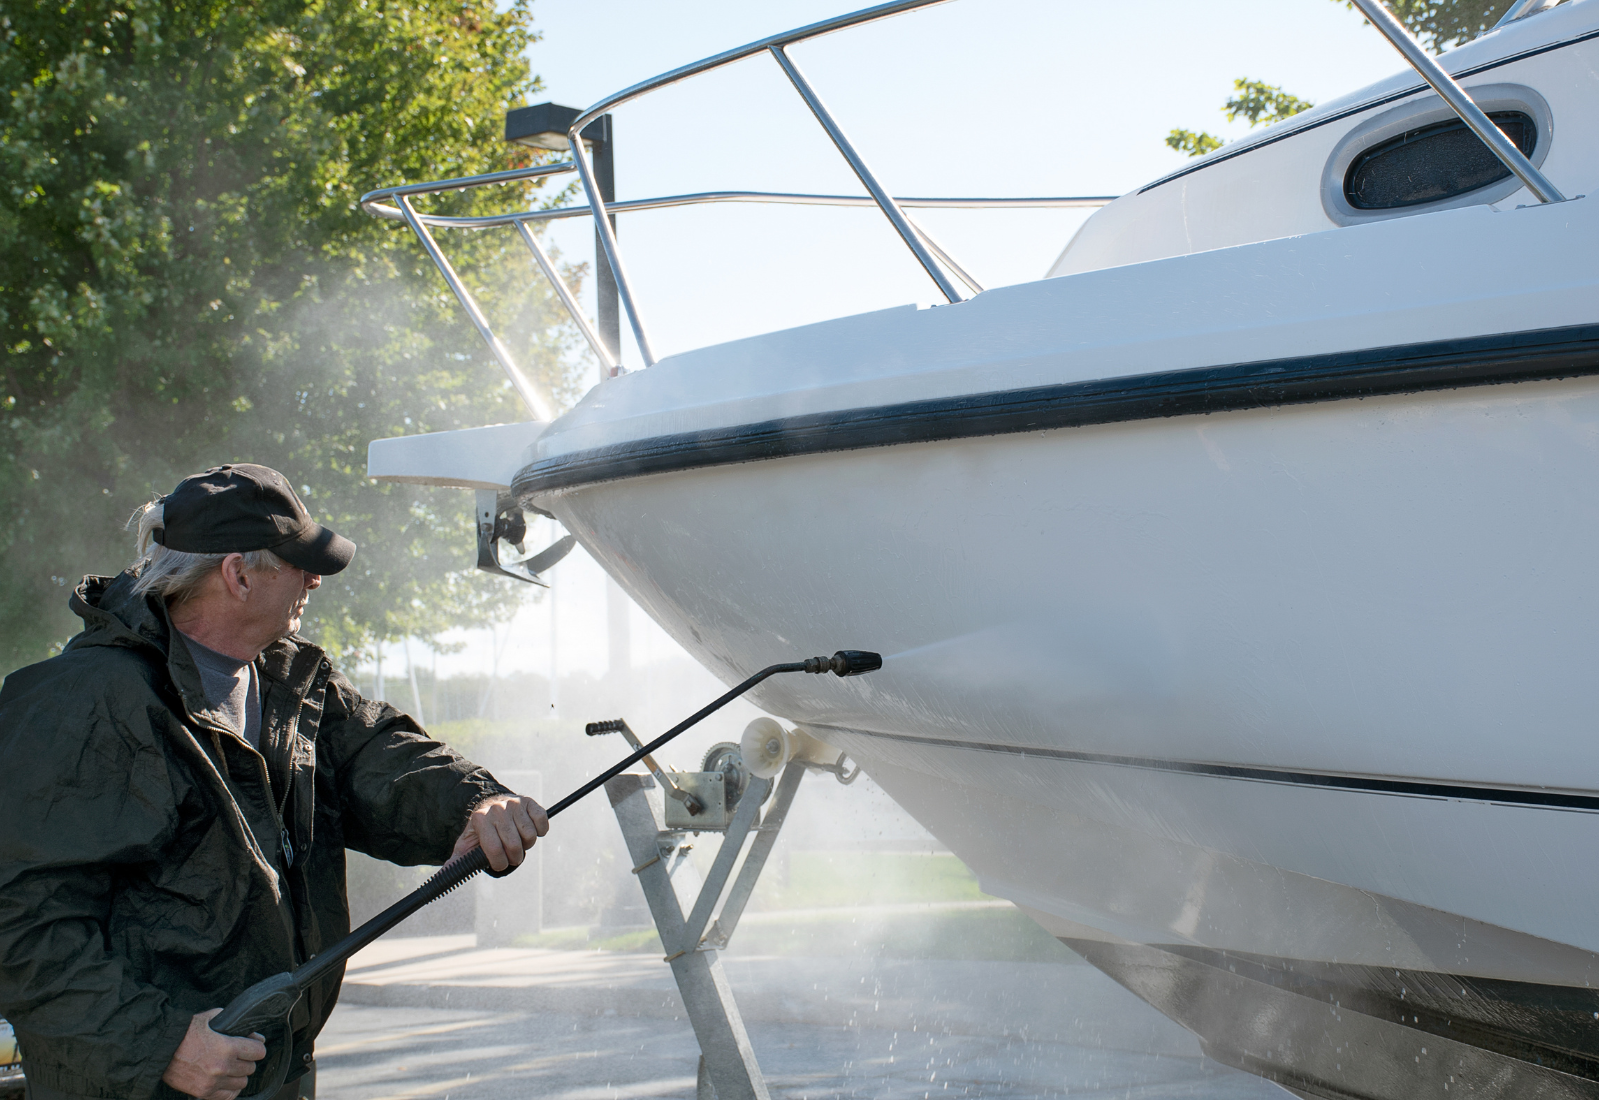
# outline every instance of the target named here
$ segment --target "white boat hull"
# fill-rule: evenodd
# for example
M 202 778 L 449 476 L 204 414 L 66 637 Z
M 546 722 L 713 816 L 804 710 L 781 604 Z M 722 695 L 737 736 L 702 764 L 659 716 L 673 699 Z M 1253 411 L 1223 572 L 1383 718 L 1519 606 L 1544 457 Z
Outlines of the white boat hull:
M 1380 897 L 1589 951 L 1599 950 L 1599 878 L 1583 872 L 1599 843 L 1599 808 L 1515 802 L 1550 790 L 1599 791 L 1599 703 L 1591 670 L 1599 621 L 1599 381 L 1536 383 L 847 452 L 609 482 L 561 495 L 556 513 L 653 617 L 706 664 L 728 678 L 789 654 L 849 646 L 883 651 L 882 672 L 832 686 L 771 680 L 756 701 L 844 747 L 958 853 L 969 849 L 989 891 L 1141 943 L 1169 939 L 1296 958 L 1447 969 L 1527 979 L 1527 945 L 1514 935 L 1507 955 L 1478 943 L 1450 951 L 1304 913 L 1293 897 L 1303 888 L 1325 915 L 1329 882 L 1348 890 L 1357 909 Z M 1207 890 L 1220 858 L 1247 879 L 1257 867 L 1293 873 L 1307 882 Z M 1141 871 L 1088 837 L 1103 829 L 1148 838 Z M 945 818 L 915 788 L 954 783 L 971 803 Z M 1076 848 L 1123 884 L 1114 890 L 1070 854 Z M 1414 786 L 1370 792 L 1354 784 L 1374 776 Z M 1556 968 L 1577 985 L 1587 979 L 1563 956 Z M 1040 822 L 1077 820 L 1060 836 Z M 1487 788 L 1480 797 L 1428 788 Z
M 993 293 L 951 310 L 887 312 L 687 355 L 599 391 L 545 431 L 515 485 L 524 499 L 550 510 L 673 637 L 729 683 L 772 661 L 845 647 L 882 651 L 883 670 L 851 681 L 768 681 L 754 701 L 844 750 L 977 872 L 986 891 L 1018 902 L 1053 932 L 1208 1040 L 1215 1055 L 1315 1095 L 1420 1096 L 1451 1073 L 1406 1079 L 1334 1069 L 1344 1044 L 1444 1049 L 1463 1018 L 1536 1020 L 1459 1045 L 1461 1079 L 1531 1081 L 1558 1056 L 1526 1036 L 1582 1025 L 1581 1056 L 1538 1089 L 1580 1096 L 1599 1075 L 1599 879 L 1585 872 L 1599 841 L 1599 701 L 1592 672 L 1599 644 L 1599 343 L 1592 274 L 1555 247 L 1498 269 L 1518 289 L 1501 297 L 1452 262 L 1472 254 L 1457 229 L 1581 240 L 1595 235 L 1599 214 L 1577 203 L 1557 225 L 1549 213 L 1465 211 L 1071 277 Z M 1296 303 L 1226 329 L 1203 325 L 1237 294 L 1237 273 L 1278 264 L 1297 272 Z M 1346 307 L 1360 271 L 1415 258 L 1424 239 L 1430 273 L 1367 314 Z M 1417 974 L 1461 992 L 1432 1006 L 1439 1027 L 1395 1023 Z M 1383 1006 L 1329 1032 L 1319 1013 L 1352 997 Z M 1240 961 L 1301 983 L 1316 969 L 1313 995 L 1237 976 Z M 1284 1052 L 1262 1054 L 1246 1025 L 1270 1014 Z M 1195 988 L 1238 1007 L 1192 1018 Z M 1255 352 L 1239 366 L 1217 366 L 1227 345 Z M 1326 1036 L 1330 1065 L 1304 1058 Z M 1277 996 L 1306 1011 L 1290 1024 Z
M 546 502 L 636 600 L 703 663 L 730 681 L 767 662 L 849 646 L 882 651 L 882 672 L 848 681 L 769 680 L 755 700 L 841 748 L 979 874 L 985 892 L 1012 899 L 1085 955 L 1130 944 L 1244 954 L 1304 970 L 1310 963 L 1588 989 L 1599 977 L 1599 878 L 1588 871 L 1599 842 L 1599 702 L 1592 672 L 1599 626 L 1599 379 L 1538 382 L 814 455 L 612 481 L 565 491 Z M 1224 1039 L 1213 1044 L 1216 1056 L 1264 1073 Z

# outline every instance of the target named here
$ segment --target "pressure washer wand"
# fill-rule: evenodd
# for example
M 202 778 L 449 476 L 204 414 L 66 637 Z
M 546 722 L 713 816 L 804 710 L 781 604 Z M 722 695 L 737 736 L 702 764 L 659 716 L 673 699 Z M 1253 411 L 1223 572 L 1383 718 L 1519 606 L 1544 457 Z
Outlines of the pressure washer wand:
M 284 972 L 256 983 L 235 997 L 222 1012 L 210 1020 L 210 1028 L 220 1034 L 246 1036 L 283 1023 L 306 988 L 421 908 L 483 871 L 491 871 L 481 848 L 475 848 L 445 864 L 421 886 L 291 972 Z M 830 671 L 843 678 L 881 669 L 881 655 L 866 651 L 842 650 L 829 657 L 815 657 L 799 662 L 775 664 L 762 669 L 674 727 L 546 809 L 551 819 L 602 785 L 772 675 L 791 672 L 822 674 Z M 282 1085 L 282 1079 L 267 1087 Z
M 587 795 L 629 767 L 658 750 L 677 736 L 771 676 L 779 673 L 800 672 L 819 674 L 831 671 L 841 677 L 857 675 L 880 669 L 882 663 L 880 655 L 865 651 L 837 651 L 832 657 L 815 657 L 799 662 L 772 665 L 758 672 L 659 737 L 645 745 L 602 774 L 571 793 L 549 808 L 547 812 L 551 817 Z

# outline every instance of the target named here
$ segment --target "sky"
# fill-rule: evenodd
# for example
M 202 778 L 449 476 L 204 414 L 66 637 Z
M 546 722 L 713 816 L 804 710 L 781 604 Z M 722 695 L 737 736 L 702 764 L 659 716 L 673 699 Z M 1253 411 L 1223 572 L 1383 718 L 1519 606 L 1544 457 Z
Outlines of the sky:
M 1149 0 L 1133 5 L 1062 0 L 956 0 L 799 45 L 789 51 L 883 184 L 897 196 L 1006 196 L 1120 194 L 1170 171 L 1186 159 L 1163 144 L 1174 126 L 1236 137 L 1248 131 L 1220 113 L 1237 77 L 1261 79 L 1316 102 L 1344 95 L 1400 69 L 1401 58 L 1357 15 L 1335 0 Z M 659 356 L 800 324 L 938 297 L 936 290 L 877 210 L 716 205 L 624 215 L 619 226 L 622 254 Z M 730 189 L 864 193 L 771 58 L 757 57 L 626 104 L 614 116 L 619 199 Z M 542 36 L 528 56 L 545 89 L 533 99 L 583 107 L 658 73 L 764 36 L 856 9 L 845 0 L 533 0 L 533 15 Z M 556 597 L 523 607 L 500 640 L 500 669 L 549 671 L 552 607 L 556 608 L 559 672 L 607 670 L 606 578 L 580 548 L 555 571 Z M 1088 213 L 1057 211 L 920 211 L 932 235 L 987 287 L 1041 278 Z M 637 666 L 681 655 L 681 650 L 634 607 L 630 624 L 631 661 Z M 462 652 L 437 658 L 441 676 L 491 667 L 496 643 L 486 632 L 473 632 Z M 570 260 L 592 260 L 592 232 L 586 219 L 552 227 L 549 240 Z M 400 647 L 391 647 L 388 668 L 402 668 Z M 623 362 L 641 365 L 629 338 Z M 433 659 L 420 645 L 412 647 L 419 664 Z
M 1355 90 L 1400 68 L 1398 54 L 1356 14 L 1332 0 L 1149 0 L 1133 5 L 1060 0 L 956 0 L 796 46 L 790 52 L 885 186 L 900 195 L 1060 195 L 1125 193 L 1182 163 L 1162 140 L 1174 126 L 1238 135 L 1219 110 L 1239 76 L 1262 79 L 1317 102 Z M 817 320 L 936 297 L 933 286 L 876 210 L 723 205 L 635 214 L 620 221 L 623 252 L 658 353 L 665 354 Z M 861 194 L 861 188 L 770 57 L 758 57 L 647 96 L 615 113 L 618 196 L 630 198 L 728 188 Z M 639 0 L 535 0 L 533 12 L 544 37 L 529 57 L 550 101 L 583 107 L 649 76 L 762 36 L 852 10 L 847 0 L 700 0 L 671 4 Z M 1086 216 L 1083 211 L 938 211 L 919 214 L 935 237 L 987 286 L 1040 278 Z M 571 222 L 555 238 L 574 254 L 589 252 L 587 223 Z

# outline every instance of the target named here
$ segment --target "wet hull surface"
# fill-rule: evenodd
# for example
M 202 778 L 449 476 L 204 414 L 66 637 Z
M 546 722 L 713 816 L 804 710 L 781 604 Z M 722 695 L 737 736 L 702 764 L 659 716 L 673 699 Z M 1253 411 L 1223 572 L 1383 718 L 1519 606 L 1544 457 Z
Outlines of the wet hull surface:
M 1314 1095 L 1415 1096 L 1454 1082 L 1520 1094 L 1587 1095 L 1594 1089 L 1599 886 L 1586 868 L 1599 839 L 1599 750 L 1588 660 L 1599 615 L 1599 578 L 1588 565 L 1599 536 L 1599 485 L 1589 475 L 1599 443 L 1599 382 L 1580 377 L 844 451 L 601 482 L 551 495 L 553 510 L 659 623 L 727 680 L 768 661 L 841 647 L 877 648 L 888 660 L 873 677 L 828 683 L 769 681 L 755 701 L 842 748 L 978 873 L 987 891 L 1014 900 L 1106 972 L 1202 1036 L 1214 1056 Z M 1410 981 L 1432 990 L 1433 1003 L 1406 1021 Z

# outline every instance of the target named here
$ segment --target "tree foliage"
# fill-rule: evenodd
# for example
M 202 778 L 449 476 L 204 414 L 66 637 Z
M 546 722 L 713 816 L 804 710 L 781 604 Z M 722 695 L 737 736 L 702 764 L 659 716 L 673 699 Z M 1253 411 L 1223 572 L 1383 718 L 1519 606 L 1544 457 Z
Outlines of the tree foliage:
M 1234 80 L 1234 95 L 1226 101 L 1222 109 L 1229 122 L 1246 119 L 1251 128 L 1284 120 L 1312 107 L 1313 103 L 1288 93 L 1280 87 L 1245 78 Z M 1204 132 L 1197 133 L 1184 129 L 1173 129 L 1166 138 L 1166 144 L 1173 149 L 1194 156 L 1201 156 L 1220 148 L 1224 143 L 1223 139 Z
M 1397 18 L 1430 50 L 1435 53 L 1454 45 L 1468 41 L 1488 31 L 1507 11 L 1512 0 L 1385 0 Z M 1234 80 L 1235 95 L 1227 100 L 1222 109 L 1230 123 L 1244 117 L 1252 128 L 1283 120 L 1310 108 L 1313 104 L 1288 93 L 1280 87 L 1247 78 Z M 1165 140 L 1169 148 L 1195 157 L 1205 155 L 1222 147 L 1224 140 L 1206 132 L 1178 128 L 1170 131 Z M 1355 5 L 1345 0 L 1346 6 L 1355 11 Z
M 1239 79 L 1234 81 L 1235 95 L 1227 100 L 1223 109 L 1229 121 L 1236 121 L 1240 118 L 1246 119 L 1251 127 L 1277 122 L 1291 117 L 1312 107 L 1313 103 L 1287 93 L 1280 87 L 1253 80 Z
M 492 0 L 40 0 L 0 8 L 0 495 L 6 583 L 0 590 L 0 670 L 43 656 L 75 629 L 64 598 L 81 573 L 116 571 L 131 557 L 121 520 L 187 473 L 225 461 L 260 461 L 285 471 L 315 515 L 361 544 L 355 564 L 312 599 L 312 629 L 337 651 L 486 618 L 505 605 L 507 583 L 471 573 L 470 500 L 462 493 L 376 485 L 365 478 L 365 446 L 372 438 L 522 419 L 526 416 L 409 231 L 360 212 L 358 195 L 388 183 L 470 174 L 515 164 L 499 134 L 504 113 L 536 88 L 523 54 L 535 39 L 526 0 L 498 9 Z M 559 325 L 558 305 L 511 236 L 483 233 L 445 241 L 536 378 L 570 399 L 570 333 Z M 451 195 L 436 207 L 459 214 L 528 197 L 498 190 Z
M 1385 0 L 1396 17 L 1405 24 L 1427 49 L 1434 53 L 1471 40 L 1490 30 L 1508 10 L 1512 0 Z M 1353 10 L 1354 4 L 1346 4 Z
M 1178 128 L 1171 130 L 1165 140 L 1168 146 L 1177 151 L 1186 153 L 1191 156 L 1203 156 L 1220 148 L 1225 143 L 1222 139 L 1206 132 L 1199 132 Z

